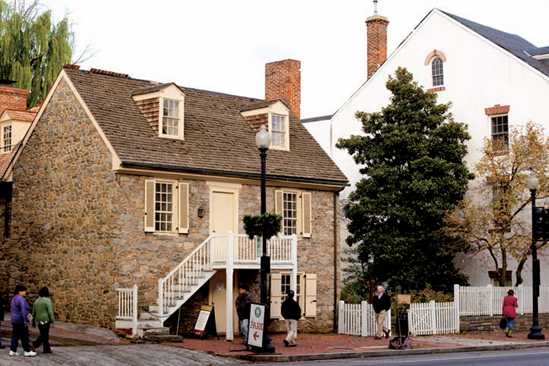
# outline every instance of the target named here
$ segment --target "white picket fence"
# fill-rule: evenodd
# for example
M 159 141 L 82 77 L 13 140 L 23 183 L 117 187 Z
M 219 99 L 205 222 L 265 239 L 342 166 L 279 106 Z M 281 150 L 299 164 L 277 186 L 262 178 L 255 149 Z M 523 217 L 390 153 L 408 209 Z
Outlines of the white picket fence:
M 345 304 L 344 301 L 340 301 L 339 308 L 338 333 L 343 334 L 353 335 L 366 337 L 369 336 L 375 336 L 377 328 L 375 320 L 375 314 L 372 305 L 364 301 L 360 304 Z M 384 325 L 391 330 L 391 315 L 388 311 Z
M 425 335 L 458 333 L 460 329 L 460 316 L 501 315 L 503 299 L 506 295 L 508 290 L 512 288 L 519 304 L 517 313 L 522 314 L 532 313 L 533 289 L 522 285 L 515 287 L 465 286 L 454 285 L 454 302 L 437 303 L 433 301 L 429 303 L 411 303 L 408 312 L 408 322 L 409 332 L 413 335 Z M 359 304 L 346 304 L 340 300 L 338 333 L 362 336 L 375 336 L 376 326 L 372 305 L 363 302 Z M 540 292 L 538 300 L 539 313 L 549 313 L 549 287 L 540 287 Z M 386 320 L 386 326 L 390 329 L 390 314 Z
M 532 313 L 533 289 L 529 286 L 504 287 L 482 286 L 465 286 L 454 285 L 454 301 L 458 306 L 459 315 L 469 316 L 478 315 L 500 315 L 502 311 L 502 302 L 509 289 L 513 289 L 518 303 L 517 313 L 522 314 Z M 540 293 L 538 299 L 538 308 L 540 313 L 549 313 L 549 287 L 540 287 Z
M 456 307 L 454 302 L 447 302 L 437 303 L 433 301 L 427 303 L 411 303 L 408 312 L 408 322 L 409 332 L 413 335 L 423 335 L 444 334 L 459 333 L 459 317 L 457 314 Z

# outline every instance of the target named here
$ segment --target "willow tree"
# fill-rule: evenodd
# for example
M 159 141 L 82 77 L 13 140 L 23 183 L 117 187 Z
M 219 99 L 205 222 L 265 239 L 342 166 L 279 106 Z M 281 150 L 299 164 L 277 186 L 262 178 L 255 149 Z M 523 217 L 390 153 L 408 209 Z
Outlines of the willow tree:
M 39 101 L 43 100 L 63 65 L 71 62 L 74 49 L 74 38 L 68 18 L 64 18 L 57 23 L 53 22 L 51 10 L 41 11 L 42 7 L 38 0 L 33 1 L 29 6 L 23 1 L 8 2 L 0 0 L 0 79 L 15 81 L 14 87 L 29 90 L 28 107 L 35 106 Z
M 459 204 L 459 208 L 446 218 L 448 232 L 457 239 L 456 243 L 465 243 L 468 253 L 475 255 L 487 255 L 489 267 L 494 269 L 500 286 L 506 286 L 506 274 L 511 258 L 517 262 L 515 286 L 523 282 L 522 271 L 531 254 L 531 242 L 532 234 L 530 210 L 531 196 L 526 186 L 526 177 L 534 171 L 541 185 L 537 191 L 538 206 L 543 206 L 545 200 L 549 195 L 549 140 L 545 135 L 542 126 L 529 121 L 526 125 L 512 128 L 507 140 L 487 138 L 484 143 L 480 160 L 475 164 L 475 173 L 480 179 L 472 185 L 470 195 Z M 541 241 L 537 243 L 539 250 L 547 245 L 547 241 Z

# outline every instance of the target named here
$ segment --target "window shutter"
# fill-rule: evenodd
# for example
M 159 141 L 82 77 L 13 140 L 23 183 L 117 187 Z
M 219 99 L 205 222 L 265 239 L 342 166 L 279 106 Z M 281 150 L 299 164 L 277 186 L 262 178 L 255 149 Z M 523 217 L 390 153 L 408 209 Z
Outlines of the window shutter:
M 179 183 L 179 224 L 178 222 L 179 229 L 179 233 L 188 233 L 189 229 L 189 183 Z
M 273 272 L 275 273 L 271 273 L 271 296 L 270 319 L 281 319 L 281 305 L 282 301 L 281 282 L 281 273 L 277 272 Z
M 317 288 L 316 280 L 317 278 L 316 274 L 307 273 L 305 276 L 306 283 L 305 288 L 305 317 L 316 317 Z
M 145 205 L 144 228 L 144 232 L 155 232 L 155 180 L 145 180 Z
M 278 215 L 282 216 L 281 227 L 280 232 L 284 234 L 284 218 L 283 195 L 283 191 L 279 190 L 275 191 L 275 213 Z
M 303 214 L 303 228 L 302 235 L 307 238 L 311 237 L 312 229 L 311 203 L 312 197 L 311 193 L 303 193 L 302 198 L 303 208 L 302 206 Z

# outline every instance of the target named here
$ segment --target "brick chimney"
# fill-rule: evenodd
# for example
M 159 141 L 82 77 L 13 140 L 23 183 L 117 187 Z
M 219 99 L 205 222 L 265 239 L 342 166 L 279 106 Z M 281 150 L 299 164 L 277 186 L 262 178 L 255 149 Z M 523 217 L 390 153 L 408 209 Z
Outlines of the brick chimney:
M 301 66 L 301 62 L 296 60 L 288 59 L 280 61 L 272 62 L 265 64 L 265 100 L 282 99 L 289 103 L 294 114 L 300 119 L 301 85 L 301 74 L 300 70 Z
M 367 78 L 369 79 L 373 73 L 377 70 L 378 66 L 384 62 L 387 58 L 387 27 L 389 23 L 388 19 L 384 16 L 378 15 L 376 10 L 375 14 L 367 18 L 366 22 L 367 28 Z
M 27 107 L 27 99 L 29 92 L 23 89 L 17 89 L 10 86 L 11 82 L 4 80 L 0 80 L 0 114 L 7 109 L 21 111 L 26 111 Z

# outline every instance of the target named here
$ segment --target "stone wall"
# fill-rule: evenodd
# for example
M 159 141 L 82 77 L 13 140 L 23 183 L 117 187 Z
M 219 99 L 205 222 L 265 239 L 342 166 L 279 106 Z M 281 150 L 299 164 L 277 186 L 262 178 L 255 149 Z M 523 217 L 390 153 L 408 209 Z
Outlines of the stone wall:
M 460 331 L 464 333 L 478 334 L 487 333 L 500 333 L 504 331 L 499 328 L 500 316 L 460 316 Z M 528 332 L 532 325 L 532 314 L 526 314 L 524 315 L 517 315 L 514 322 L 514 328 L 516 332 Z M 539 314 L 539 321 L 542 328 L 546 328 L 549 323 L 549 314 Z
M 179 180 L 189 183 L 189 234 L 160 234 L 144 232 L 144 183 L 150 176 L 115 174 L 112 170 L 112 156 L 97 130 L 65 82 L 61 81 L 17 161 L 13 171 L 14 177 L 10 236 L 0 242 L 0 279 L 0 293 L 11 294 L 16 284 L 26 284 L 29 288 L 28 298 L 32 304 L 42 286 L 47 285 L 53 293 L 54 312 L 58 320 L 113 327 L 117 303 L 116 288 L 139 285 L 139 304 L 146 307 L 156 302 L 158 279 L 163 277 L 210 235 L 210 189 L 204 180 Z M 334 243 L 334 193 L 309 190 L 312 194 L 313 234 L 311 238 L 298 238 L 298 271 L 317 274 L 317 318 L 300 321 L 300 331 L 328 332 L 332 330 L 334 319 L 334 248 L 338 248 L 339 243 Z M 246 214 L 259 214 L 260 190 L 258 185 L 243 184 L 239 192 L 239 232 L 243 233 L 242 217 Z M 195 319 L 198 307 L 209 300 L 209 289 L 206 284 L 182 310 L 185 331 Z M 267 210 L 274 213 L 274 192 L 281 187 L 267 187 Z M 257 272 L 248 274 L 248 282 L 259 300 Z M 205 209 L 205 217 L 199 218 L 197 214 L 200 205 Z M 273 322 L 273 328 L 283 330 L 282 322 Z M 173 316 L 168 322 L 174 324 Z

